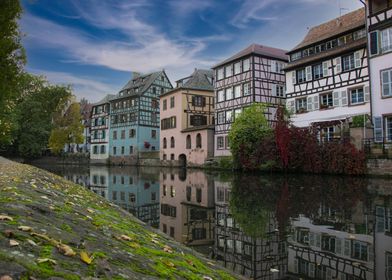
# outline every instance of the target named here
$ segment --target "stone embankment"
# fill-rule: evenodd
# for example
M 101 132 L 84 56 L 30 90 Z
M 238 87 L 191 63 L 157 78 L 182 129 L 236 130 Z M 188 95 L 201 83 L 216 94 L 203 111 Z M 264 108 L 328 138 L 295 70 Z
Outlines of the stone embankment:
M 84 188 L 55 175 L 34 167 L 13 162 L 0 157 L 0 279 L 118 279 L 240 279 L 222 268 L 214 262 L 145 225 L 130 214 Z

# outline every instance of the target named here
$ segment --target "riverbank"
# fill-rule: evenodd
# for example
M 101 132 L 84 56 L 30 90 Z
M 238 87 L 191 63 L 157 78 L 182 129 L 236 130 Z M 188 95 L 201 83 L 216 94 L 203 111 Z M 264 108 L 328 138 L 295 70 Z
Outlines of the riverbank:
M 183 246 L 141 222 L 127 212 L 82 187 L 53 174 L 31 166 L 12 162 L 0 157 L 0 278 L 6 275 L 11 277 L 3 279 L 92 279 L 96 278 L 113 279 L 241 279 L 218 266 L 215 262 L 205 258 L 191 249 Z

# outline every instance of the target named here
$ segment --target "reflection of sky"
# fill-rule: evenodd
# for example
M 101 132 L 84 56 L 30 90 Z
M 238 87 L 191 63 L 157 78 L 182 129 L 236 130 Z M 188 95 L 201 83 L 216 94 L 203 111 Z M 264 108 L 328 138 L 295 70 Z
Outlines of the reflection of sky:
M 279 176 L 266 177 L 254 176 L 235 177 L 225 174 L 207 174 L 201 171 L 194 172 L 190 170 L 180 176 L 176 170 L 162 169 L 112 168 L 91 166 L 89 172 L 81 173 L 78 169 L 57 171 L 73 181 L 88 185 L 94 191 L 126 209 L 141 219 L 162 230 L 163 223 L 167 224 L 167 234 L 170 235 L 170 227 L 174 228 L 176 239 L 189 245 L 201 244 L 210 246 L 208 253 L 225 265 L 243 274 L 260 279 L 265 279 L 259 275 L 272 275 L 282 277 L 288 273 L 303 276 L 325 278 L 332 277 L 357 277 L 361 279 L 385 279 L 388 263 L 392 263 L 392 193 L 389 189 L 390 181 L 386 180 L 316 176 L 293 176 L 289 180 Z M 258 216 L 251 211 L 263 211 L 269 215 L 265 222 L 265 234 L 258 238 L 254 238 L 246 234 L 241 228 L 241 219 Z M 204 236 L 200 230 L 192 231 L 201 225 L 212 227 L 212 236 L 206 235 L 203 242 L 193 240 L 195 236 Z M 178 209 L 176 218 L 164 216 L 161 212 L 161 204 L 169 205 Z M 188 209 L 208 209 L 212 214 L 195 216 L 199 221 L 191 220 Z M 235 220 L 238 213 L 232 213 L 233 207 L 243 216 L 239 221 Z M 163 193 L 163 185 L 167 186 L 166 197 Z M 261 263 L 254 267 L 251 263 Z M 172 185 L 175 192 L 170 191 Z M 179 239 L 176 232 L 180 232 Z

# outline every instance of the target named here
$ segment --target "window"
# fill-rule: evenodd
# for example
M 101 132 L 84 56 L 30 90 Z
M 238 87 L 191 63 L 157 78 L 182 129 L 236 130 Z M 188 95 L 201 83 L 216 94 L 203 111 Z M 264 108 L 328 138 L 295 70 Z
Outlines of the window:
M 190 125 L 195 126 L 199 126 L 208 124 L 207 123 L 207 116 L 199 115 L 191 115 L 190 118 Z
M 175 147 L 175 141 L 174 137 L 171 137 L 170 143 L 170 147 L 173 148 Z
M 296 79 L 297 83 L 301 83 L 306 81 L 306 75 L 305 68 L 303 68 L 296 71 Z
M 237 119 L 238 117 L 242 112 L 242 108 L 238 108 L 234 110 L 234 119 Z
M 151 130 L 151 137 L 152 139 L 156 139 L 157 133 L 157 131 L 155 130 Z
M 169 129 L 177 127 L 176 126 L 176 117 L 174 117 L 176 116 L 172 117 L 161 120 L 161 130 Z
M 165 233 L 167 233 L 167 225 L 165 224 L 161 225 L 163 226 L 162 231 Z
M 320 133 L 321 133 L 320 138 L 321 141 L 326 142 L 332 141 L 334 137 L 334 128 L 332 125 L 331 127 L 327 127 L 322 129 Z
M 335 237 L 327 235 L 323 235 L 322 238 L 322 250 L 328 251 L 334 253 L 335 253 Z
M 165 100 L 167 99 L 163 100 L 163 109 L 164 111 L 167 110 L 167 100 Z
M 174 239 L 175 231 L 174 227 L 170 227 L 170 234 L 169 232 L 170 237 L 173 237 Z
M 157 121 L 157 113 L 155 112 L 151 112 L 151 121 L 154 123 L 158 122 Z
M 382 0 L 378 1 L 369 1 L 370 9 L 371 16 L 372 15 L 377 13 L 388 8 L 392 7 L 392 1 L 390 0 Z
M 232 110 L 228 110 L 227 112 L 226 110 L 226 123 L 231 123 L 232 121 Z
M 117 191 L 112 191 L 112 200 L 117 200 Z
M 223 90 L 219 90 L 217 93 L 217 102 L 221 102 L 224 101 L 224 92 Z
M 326 108 L 333 107 L 333 98 L 332 93 L 328 93 L 320 95 L 320 109 L 324 109 Z
M 192 104 L 193 106 L 204 107 L 205 105 L 205 97 L 201 96 L 192 96 Z
M 121 154 L 124 154 L 125 152 L 125 147 L 123 145 L 121 148 Z
M 129 138 L 134 138 L 136 135 L 136 130 L 134 129 L 130 129 L 129 132 Z
M 134 150 L 134 147 L 132 146 L 130 146 L 130 150 L 129 154 L 133 154 Z
M 234 87 L 234 98 L 238 98 L 241 97 L 241 87 L 242 86 L 238 85 Z
M 218 151 L 220 149 L 224 149 L 224 137 L 220 136 L 218 137 L 217 138 L 217 147 Z
M 241 62 L 238 62 L 234 64 L 234 75 L 242 73 L 241 72 Z
M 231 88 L 228 88 L 225 90 L 226 94 L 226 100 L 230 100 L 233 99 L 233 88 L 229 87 Z
M 225 112 L 219 112 L 217 115 L 217 120 L 218 124 L 222 124 L 225 123 Z
M 98 184 L 98 177 L 99 176 L 95 175 L 93 177 L 93 184 Z
M 302 113 L 306 112 L 307 108 L 307 102 L 306 98 L 299 98 L 301 99 L 296 99 L 296 113 Z
M 106 177 L 104 176 L 100 176 L 100 184 L 103 185 L 106 183 Z
M 152 192 L 151 195 L 151 201 L 155 201 L 156 199 L 156 192 Z
M 116 155 L 116 147 L 113 147 L 113 155 Z
M 352 104 L 359 104 L 364 102 L 364 89 L 362 88 L 356 88 L 358 89 L 354 89 L 350 90 L 351 105 Z
M 98 154 L 98 146 L 94 145 L 93 148 L 93 154 Z
M 355 68 L 355 64 L 354 53 L 344 56 L 342 56 L 342 69 L 343 71 L 347 71 L 351 70 Z
M 113 184 L 116 184 L 116 176 L 114 175 L 112 179 Z
M 386 52 L 392 50 L 392 27 L 386 29 L 381 31 L 381 50 L 382 52 Z
M 231 63 L 229 66 L 228 64 L 225 68 L 225 77 L 229 77 L 232 76 L 233 66 Z
M 170 193 L 171 197 L 175 197 L 176 191 L 175 192 L 175 187 L 171 186 L 170 189 Z
M 163 148 L 166 149 L 167 147 L 167 139 L 165 138 L 163 138 Z
M 367 243 L 356 240 L 354 240 L 352 246 L 352 258 L 365 261 L 368 261 L 368 247 Z
M 174 108 L 175 104 L 175 100 L 174 96 L 172 97 L 170 97 L 170 108 Z
M 302 56 L 302 52 L 295 52 L 297 53 L 293 53 L 291 56 L 291 61 L 294 61 L 300 59 Z
M 223 68 L 219 68 L 217 71 L 217 80 L 220 80 L 224 78 L 224 69 Z
M 101 145 L 100 149 L 100 153 L 103 154 L 107 153 L 106 152 L 106 150 L 105 145 Z
M 201 240 L 206 239 L 206 229 L 204 228 L 193 228 L 192 231 L 192 239 L 195 240 Z
M 251 94 L 250 89 L 250 85 L 249 83 L 245 83 L 244 85 L 243 83 L 243 95 L 246 96 L 250 95 Z
M 321 62 L 320 64 L 314 65 L 313 68 L 313 79 L 319 79 L 323 77 L 323 68 Z
M 282 85 L 275 85 L 276 93 L 275 93 L 277 97 L 285 97 L 284 86 Z
M 243 70 L 244 72 L 250 70 L 250 59 L 247 59 L 243 60 Z
M 129 193 L 129 201 L 131 202 L 135 202 L 136 201 L 136 197 L 134 193 Z
M 125 139 L 125 130 L 121 130 L 121 139 Z
M 381 71 L 382 95 L 384 97 L 391 97 L 392 95 L 392 69 L 387 70 Z
M 161 204 L 161 214 L 165 216 L 176 217 L 176 207 L 166 204 Z
M 113 131 L 113 140 L 116 140 L 117 138 L 117 131 Z
M 392 116 L 390 117 L 386 117 L 385 122 L 386 120 L 386 135 L 387 141 L 392 141 Z
M 355 31 L 353 34 L 353 38 L 354 40 L 358 40 L 362 38 L 365 38 L 366 36 L 366 29 L 360 29 L 362 30 Z
M 196 148 L 202 148 L 202 140 L 201 135 L 199 132 L 196 137 Z
M 189 135 L 187 135 L 186 140 L 186 149 L 191 149 L 191 136 Z

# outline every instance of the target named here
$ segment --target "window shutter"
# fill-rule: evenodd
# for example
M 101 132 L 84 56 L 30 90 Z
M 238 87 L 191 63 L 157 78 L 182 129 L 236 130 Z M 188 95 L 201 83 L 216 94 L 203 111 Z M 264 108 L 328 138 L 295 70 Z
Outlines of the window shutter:
M 356 51 L 354 54 L 355 69 L 356 68 L 360 68 L 362 63 L 361 62 L 361 52 L 363 51 Z
M 344 242 L 344 255 L 348 257 L 351 257 L 351 240 L 345 239 Z
M 205 107 L 206 105 L 206 97 L 202 97 L 202 107 Z
M 379 48 L 378 44 L 379 38 L 379 32 L 377 31 L 375 31 L 370 33 L 370 54 L 373 55 L 377 55 L 379 52 Z
M 308 273 L 309 277 L 314 278 L 315 276 L 315 264 L 311 263 L 309 263 L 309 269 Z
M 309 232 L 309 244 L 310 246 L 314 246 L 315 244 L 315 237 L 313 232 Z
M 336 107 L 340 106 L 340 94 L 337 90 L 336 92 L 333 92 L 333 106 Z
M 313 111 L 313 97 L 307 97 L 307 111 Z
M 271 72 L 277 72 L 276 69 L 276 64 L 277 62 L 273 60 L 271 60 Z
M 370 102 L 370 90 L 369 86 L 365 86 L 364 89 L 364 98 L 365 102 Z
M 291 72 L 292 76 L 292 81 L 293 85 L 297 83 L 296 80 L 296 71 L 295 70 Z
M 383 132 L 382 117 L 374 117 L 374 141 L 377 142 L 382 142 L 383 140 Z
M 370 245 L 368 245 L 368 261 L 372 262 L 373 260 L 374 262 L 374 246 Z
M 305 70 L 306 72 L 306 81 L 311 81 L 312 79 L 312 66 L 307 66 Z
M 277 96 L 277 85 L 276 84 L 272 84 L 272 94 L 271 92 L 272 96 Z
M 314 110 L 319 110 L 319 96 L 317 95 L 318 96 L 314 96 L 313 99 L 313 104 Z
M 329 76 L 329 65 L 328 61 L 324 61 L 322 64 L 323 73 L 323 77 L 325 77 Z
M 291 100 L 286 102 L 287 111 L 291 114 L 295 111 L 295 101 Z
M 316 238 L 316 247 L 322 248 L 321 247 L 321 234 L 317 233 L 319 234 L 315 234 Z
M 348 99 L 347 90 L 343 90 L 342 92 L 341 90 L 341 106 L 347 106 L 348 104 Z
M 341 255 L 342 253 L 342 239 L 338 238 L 336 238 L 335 241 L 335 253 Z
M 294 259 L 294 273 L 297 274 L 298 272 L 298 259 Z
M 335 59 L 336 73 L 341 73 L 341 57 L 338 57 L 336 58 Z

